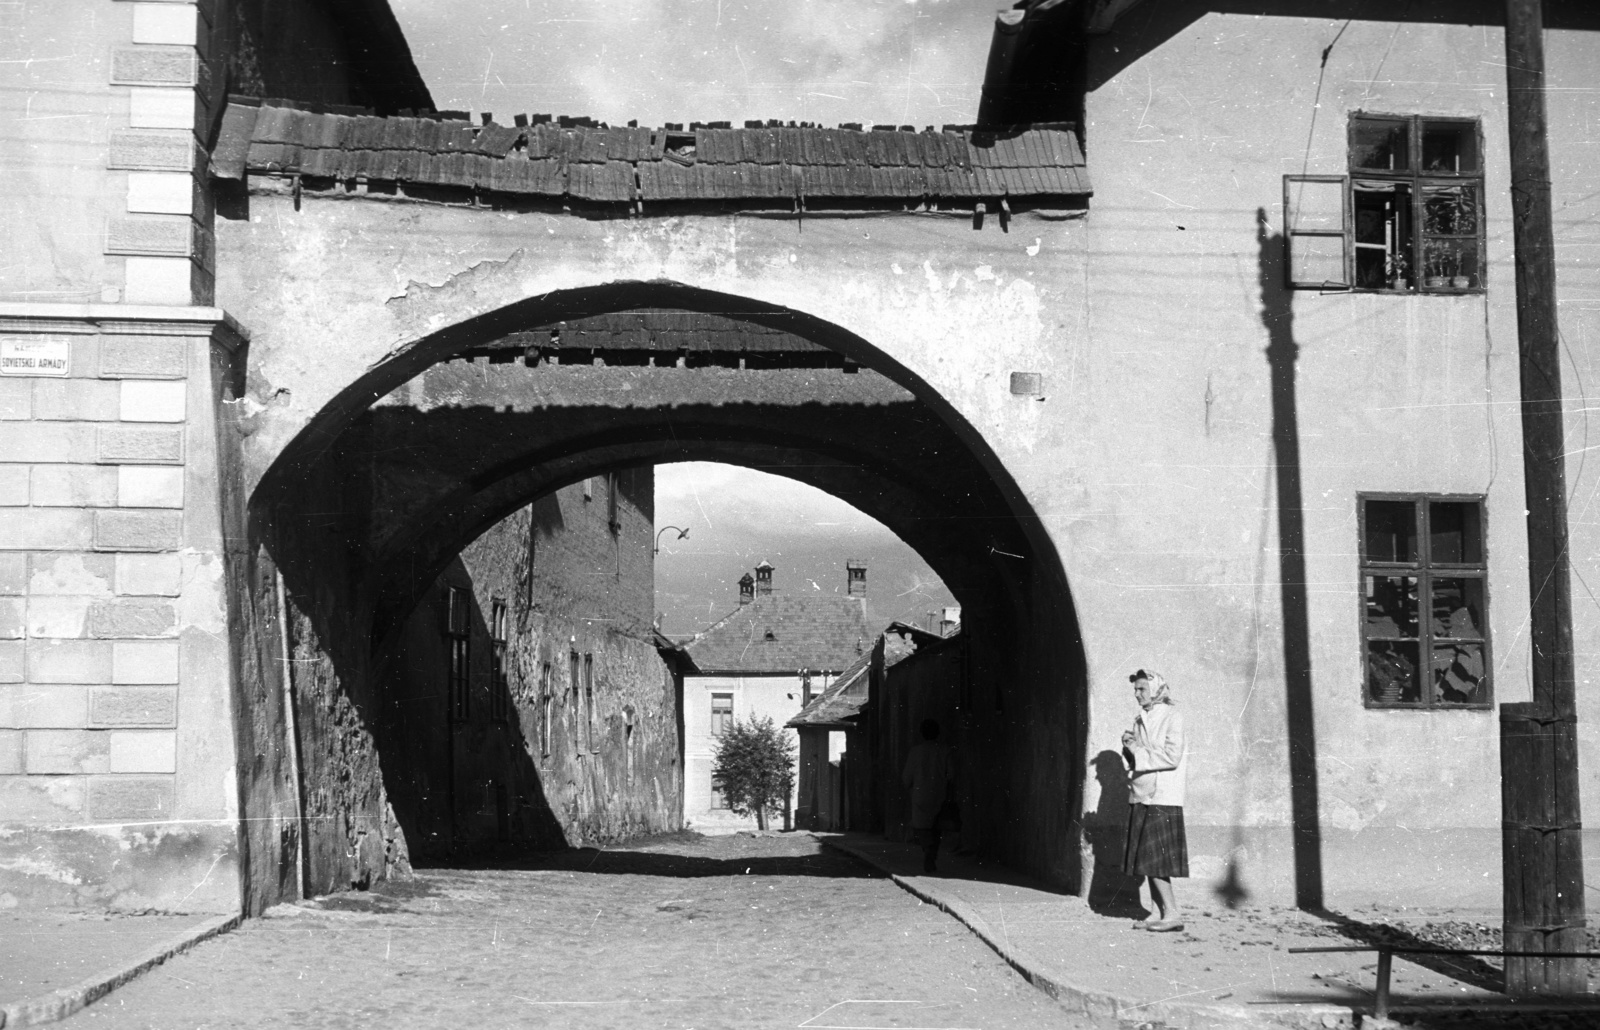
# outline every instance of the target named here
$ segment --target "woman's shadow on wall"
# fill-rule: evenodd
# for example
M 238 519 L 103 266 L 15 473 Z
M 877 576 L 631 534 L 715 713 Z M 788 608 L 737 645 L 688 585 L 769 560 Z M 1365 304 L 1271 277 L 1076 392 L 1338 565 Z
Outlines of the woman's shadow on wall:
M 1129 780 L 1123 759 L 1116 751 L 1104 750 L 1094 758 L 1094 772 L 1100 788 L 1097 808 L 1086 821 L 1087 834 L 1093 856 L 1093 870 L 1088 899 L 1092 911 L 1102 915 L 1142 919 L 1150 914 L 1140 900 L 1141 878 L 1122 873 L 1129 805 L 1128 800 Z

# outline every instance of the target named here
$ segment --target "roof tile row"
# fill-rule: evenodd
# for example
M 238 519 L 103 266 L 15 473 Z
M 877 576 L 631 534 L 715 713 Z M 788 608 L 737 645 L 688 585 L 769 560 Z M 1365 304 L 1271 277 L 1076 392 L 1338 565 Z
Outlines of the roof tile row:
M 568 126 L 549 123 L 512 127 L 435 119 L 315 113 L 286 107 L 231 104 L 212 160 L 220 175 L 237 178 L 250 171 L 472 187 L 506 193 L 560 196 L 603 202 L 761 198 L 883 198 L 1087 195 L 1091 190 L 1083 157 L 1073 132 L 1061 127 L 1028 128 L 1001 134 L 970 131 L 925 132 L 781 127 L 680 130 Z

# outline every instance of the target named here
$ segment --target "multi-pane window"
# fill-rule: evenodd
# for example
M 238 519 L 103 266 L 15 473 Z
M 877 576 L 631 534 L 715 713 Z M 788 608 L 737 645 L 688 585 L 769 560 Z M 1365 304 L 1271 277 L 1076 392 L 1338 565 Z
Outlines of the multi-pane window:
M 540 673 L 539 728 L 542 757 L 548 757 L 551 749 L 552 723 L 554 703 L 552 677 L 552 662 L 543 662 Z
M 447 693 L 450 718 L 457 721 L 467 720 L 469 712 L 470 684 L 470 596 L 467 590 L 451 586 L 447 591 L 446 642 L 448 653 L 448 674 Z
M 1368 706 L 1422 708 L 1459 706 L 1486 707 L 1492 703 L 1490 676 L 1483 504 L 1481 498 L 1419 495 L 1367 495 L 1360 498 L 1361 569 L 1364 599 L 1363 626 L 1364 699 Z
M 491 722 L 507 722 L 509 702 L 509 684 L 506 664 L 508 643 L 507 634 L 508 613 L 506 603 L 496 598 L 492 601 L 491 616 L 491 678 L 489 704 Z
M 733 693 L 712 693 L 711 698 L 711 732 L 713 736 L 720 736 L 727 732 L 733 726 Z
M 1484 289 L 1484 192 L 1481 134 L 1476 120 L 1357 114 L 1349 120 L 1348 175 L 1286 175 L 1284 207 L 1288 252 L 1287 275 L 1291 288 L 1443 293 L 1472 292 Z
M 724 791 L 724 781 L 719 777 L 713 777 L 711 783 L 711 803 L 710 807 L 714 810 L 725 810 L 731 808 L 731 804 Z

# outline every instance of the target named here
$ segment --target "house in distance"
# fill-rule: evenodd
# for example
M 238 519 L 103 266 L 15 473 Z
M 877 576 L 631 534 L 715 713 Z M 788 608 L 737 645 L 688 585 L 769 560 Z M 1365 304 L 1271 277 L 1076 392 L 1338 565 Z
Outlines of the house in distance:
M 848 561 L 846 593 L 785 593 L 773 587 L 774 566 L 764 561 L 740 579 L 738 607 L 682 647 L 693 667 L 684 674 L 682 701 L 685 751 L 684 826 L 702 832 L 732 831 L 756 826 L 754 818 L 733 814 L 712 775 L 718 738 L 735 723 L 768 716 L 780 728 L 868 650 L 873 637 L 866 620 L 866 564 Z M 782 824 L 790 826 L 797 799 L 792 792 Z

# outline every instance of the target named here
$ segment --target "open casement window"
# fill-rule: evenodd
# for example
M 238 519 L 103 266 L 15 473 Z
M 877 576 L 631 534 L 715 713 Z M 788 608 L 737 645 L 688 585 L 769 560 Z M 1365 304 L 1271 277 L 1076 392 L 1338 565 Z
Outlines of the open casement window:
M 1343 176 L 1309 175 L 1285 175 L 1284 180 L 1284 203 L 1287 285 L 1292 289 L 1346 289 L 1349 285 L 1347 178 Z
M 1484 547 L 1484 515 L 1482 498 L 1420 495 L 1365 495 L 1360 498 L 1361 575 L 1363 587 L 1362 646 L 1364 704 L 1373 708 L 1489 708 L 1492 703 L 1487 608 L 1487 568 Z

